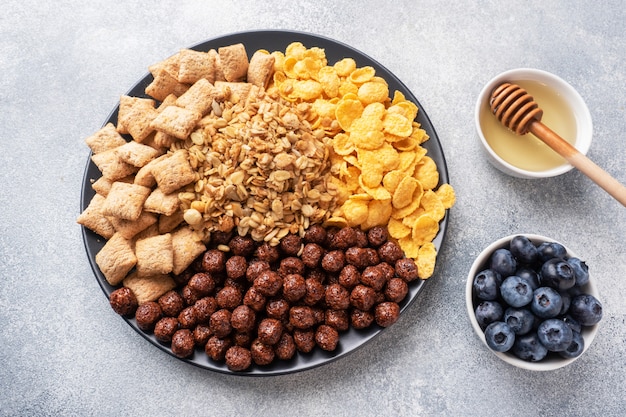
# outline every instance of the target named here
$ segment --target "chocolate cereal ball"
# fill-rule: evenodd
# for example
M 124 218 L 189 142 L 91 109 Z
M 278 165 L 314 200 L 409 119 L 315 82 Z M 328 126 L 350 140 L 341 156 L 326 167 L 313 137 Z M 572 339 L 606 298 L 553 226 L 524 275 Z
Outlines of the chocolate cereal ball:
M 348 264 L 341 271 L 338 278 L 338 283 L 344 287 L 350 289 L 356 286 L 360 282 L 361 276 L 359 271 L 356 266 Z
M 193 333 L 194 342 L 197 347 L 204 348 L 208 340 L 212 335 L 212 333 L 208 325 L 200 324 L 194 328 Z
M 339 310 L 348 308 L 350 304 L 350 292 L 345 288 L 339 284 L 332 284 L 327 286 L 325 293 L 325 301 L 327 306 L 331 309 Z
M 225 357 L 225 361 L 228 368 L 232 371 L 236 372 L 243 371 L 247 369 L 251 366 L 252 362 L 252 356 L 250 350 L 241 346 L 234 345 L 230 347 L 226 352 Z
M 283 295 L 288 302 L 294 303 L 299 300 L 306 295 L 306 290 L 305 279 L 299 274 L 290 274 L 285 276 L 283 282 Z
M 185 306 L 185 302 L 182 296 L 175 290 L 171 290 L 159 297 L 158 302 L 162 310 L 163 315 L 170 317 L 177 317 L 184 307 Z
M 181 328 L 193 329 L 197 323 L 197 316 L 195 308 L 196 307 L 190 306 L 183 309 L 179 315 L 178 318 Z
M 278 358 L 282 360 L 289 360 L 295 355 L 296 351 L 296 347 L 293 336 L 287 332 L 283 332 L 279 341 L 275 347 L 275 353 Z
M 216 284 L 214 277 L 209 273 L 204 272 L 200 272 L 193 275 L 188 282 L 187 285 L 198 297 L 203 297 L 209 295 L 215 290 Z
M 400 308 L 398 304 L 394 302 L 382 302 L 375 307 L 374 317 L 377 324 L 382 327 L 387 327 L 391 325 L 397 321 L 399 317 L 400 312 Z
M 373 306 L 376 300 L 376 294 L 375 290 L 370 287 L 365 285 L 359 284 L 351 291 L 350 296 L 350 304 L 354 307 L 359 310 L 366 311 L 370 310 Z
M 260 273 L 254 281 L 254 286 L 262 295 L 266 296 L 275 296 L 281 289 L 283 285 L 283 280 L 280 275 L 276 272 L 271 270 L 265 270 Z
M 256 249 L 255 253 L 255 257 L 259 260 L 263 261 L 269 264 L 274 264 L 272 263 L 278 262 L 281 256 L 279 248 L 276 246 L 271 246 L 268 242 L 264 242 Z
M 336 329 L 328 325 L 323 324 L 317 327 L 315 334 L 315 341 L 317 345 L 321 348 L 326 351 L 333 351 L 336 349 L 339 339 L 339 335 Z
M 290 305 L 286 299 L 277 297 L 278 298 L 273 298 L 268 301 L 265 308 L 268 317 L 276 319 L 280 321 L 286 321 L 288 320 Z
M 221 272 L 225 270 L 226 257 L 225 253 L 217 249 L 209 249 L 204 253 L 201 264 L 204 271 L 211 273 L 217 273 Z
M 397 276 L 408 282 L 415 281 L 418 277 L 418 269 L 416 264 L 414 260 L 410 258 L 402 258 L 397 260 L 395 264 L 395 271 Z
M 316 224 L 309 227 L 305 233 L 304 238 L 305 243 L 315 243 L 319 245 L 323 245 L 326 241 L 327 233 L 326 229 L 320 225 Z
M 357 241 L 357 237 L 355 229 L 351 227 L 344 227 L 333 234 L 331 242 L 330 241 L 331 248 L 335 249 L 344 250 L 350 247 L 355 246 Z
M 372 288 L 376 291 L 382 290 L 386 282 L 385 277 L 382 270 L 376 266 L 367 266 L 363 271 L 361 275 L 361 283 L 368 286 Z
M 152 332 L 158 320 L 160 320 L 162 316 L 162 310 L 157 302 L 148 302 L 138 306 L 138 307 L 135 313 L 135 318 L 138 326 L 142 331 L 147 332 Z
M 248 266 L 248 263 L 245 257 L 236 255 L 230 257 L 226 262 L 225 266 L 226 272 L 227 277 L 231 279 L 236 280 L 245 277 Z
M 251 343 L 250 350 L 252 359 L 255 364 L 260 365 L 268 365 L 274 360 L 275 356 L 274 348 L 270 345 L 263 343 L 260 339 L 256 339 Z
M 270 262 L 263 260 L 252 260 L 248 265 L 246 272 L 246 280 L 251 283 L 261 272 L 266 270 L 270 270 Z
M 398 303 L 404 299 L 408 292 L 408 284 L 404 280 L 400 278 L 394 277 L 389 280 L 384 291 L 385 296 L 388 301 L 392 301 Z
M 240 256 L 247 258 L 251 257 L 256 249 L 256 245 L 254 241 L 250 237 L 246 236 L 242 236 L 236 235 L 229 241 L 228 245 L 233 255 Z
M 328 325 L 334 328 L 339 332 L 348 330 L 350 323 L 348 312 L 347 310 L 333 310 L 329 309 L 325 311 L 324 324 Z
M 298 274 L 303 275 L 305 271 L 305 266 L 301 259 L 297 257 L 288 257 L 281 260 L 279 266 L 278 273 L 283 277 L 290 274 Z
M 230 334 L 232 330 L 231 319 L 232 314 L 229 310 L 225 309 L 221 309 L 213 313 L 210 318 L 209 323 L 210 328 L 214 335 L 219 338 L 224 338 Z
M 259 289 L 253 286 L 248 289 L 244 296 L 243 300 L 243 304 L 248 306 L 256 312 L 262 311 L 265 307 L 267 299 L 261 292 Z
M 217 302 L 214 297 L 208 296 L 200 299 L 194 304 L 194 309 L 196 314 L 197 324 L 208 324 L 211 316 L 218 308 Z
M 372 247 L 378 247 L 385 243 L 388 239 L 388 234 L 387 229 L 381 226 L 376 226 L 372 228 L 367 232 L 368 241 Z
M 295 345 L 297 350 L 304 353 L 309 353 L 314 349 L 315 345 L 315 330 L 311 329 L 297 329 L 293 331 L 293 337 Z
M 257 331 L 258 339 L 262 342 L 268 345 L 275 345 L 279 341 L 283 331 L 283 325 L 279 320 L 271 318 L 265 318 L 259 322 Z
M 137 311 L 138 303 L 136 297 L 130 288 L 125 287 L 121 287 L 113 291 L 110 296 L 110 304 L 112 308 L 116 313 L 120 315 L 129 317 L 135 314 L 136 309 Z
M 177 357 L 184 358 L 191 356 L 194 352 L 195 348 L 195 341 L 191 330 L 187 329 L 180 329 L 173 334 L 171 345 L 171 350 Z
M 345 253 L 340 250 L 334 250 L 325 254 L 322 259 L 321 264 L 322 268 L 326 271 L 335 273 L 340 271 L 345 265 Z
M 314 312 L 312 308 L 308 306 L 293 306 L 289 311 L 289 324 L 296 329 L 306 329 L 311 327 L 315 325 L 317 321 L 315 317 Z
M 216 293 L 215 299 L 219 307 L 231 310 L 242 304 L 242 295 L 241 291 L 237 288 L 233 286 L 225 286 Z
M 313 269 L 318 267 L 324 254 L 324 249 L 319 245 L 315 243 L 307 243 L 304 247 L 301 256 L 302 261 L 306 267 Z
M 371 326 L 374 321 L 374 315 L 369 311 L 365 311 L 358 309 L 353 309 L 350 314 L 350 320 L 352 327 L 358 330 L 367 328 Z
M 302 244 L 302 240 L 300 236 L 296 234 L 288 234 L 280 240 L 279 246 L 282 252 L 287 256 L 297 256 L 301 248 Z
M 154 334 L 157 340 L 163 343 L 170 343 L 174 334 L 179 328 L 179 323 L 176 317 L 164 317 L 156 323 L 154 330 Z
M 390 265 L 394 265 L 396 261 L 404 256 L 404 254 L 402 250 L 397 243 L 392 241 L 388 241 L 381 245 L 378 249 L 378 255 L 382 261 L 389 263 Z
M 225 339 L 219 338 L 215 336 L 211 336 L 208 340 L 205 346 L 205 352 L 207 356 L 211 359 L 215 361 L 223 361 L 225 357 L 226 352 L 232 345 L 231 339 Z
M 255 311 L 246 305 L 240 305 L 233 310 L 231 317 L 231 324 L 233 328 L 239 332 L 250 332 L 254 329 L 256 321 L 256 315 Z
M 347 264 L 351 265 L 355 267 L 360 270 L 362 270 L 366 267 L 369 266 L 369 262 L 367 254 L 366 248 L 356 247 L 350 247 L 345 252 L 345 257 Z
M 305 278 L 306 293 L 302 301 L 308 306 L 312 306 L 316 304 L 324 298 L 325 294 L 325 288 L 321 281 L 316 278 Z

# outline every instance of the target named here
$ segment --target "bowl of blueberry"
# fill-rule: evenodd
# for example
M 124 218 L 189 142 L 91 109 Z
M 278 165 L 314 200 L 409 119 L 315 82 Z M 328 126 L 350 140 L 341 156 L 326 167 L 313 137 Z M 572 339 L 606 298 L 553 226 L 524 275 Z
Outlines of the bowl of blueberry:
M 507 363 L 528 370 L 545 371 L 558 369 L 575 361 L 588 349 L 596 335 L 603 312 L 597 289 L 590 275 L 588 266 L 581 258 L 560 242 L 544 236 L 533 234 L 515 234 L 495 241 L 482 251 L 471 266 L 466 284 L 466 304 L 470 320 L 477 335 L 490 350 Z

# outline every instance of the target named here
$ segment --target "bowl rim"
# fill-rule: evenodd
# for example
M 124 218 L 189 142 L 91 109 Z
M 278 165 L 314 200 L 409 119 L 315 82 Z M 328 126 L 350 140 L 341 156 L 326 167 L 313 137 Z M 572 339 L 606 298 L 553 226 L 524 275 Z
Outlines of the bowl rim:
M 535 244 L 543 242 L 555 242 L 564 246 L 567 252 L 567 257 L 580 257 L 565 245 L 557 240 L 543 235 L 528 233 L 516 233 L 498 239 L 483 249 L 473 262 L 468 273 L 465 290 L 465 297 L 467 313 L 474 332 L 485 347 L 499 358 L 505 362 L 516 367 L 533 371 L 546 371 L 555 370 L 566 366 L 578 359 L 585 353 L 592 343 L 599 329 L 599 323 L 592 326 L 586 326 L 582 333 L 585 344 L 583 351 L 580 355 L 574 358 L 552 358 L 538 362 L 533 362 L 525 361 L 506 352 L 496 352 L 489 348 L 486 342 L 483 331 L 480 327 L 474 315 L 474 303 L 472 286 L 474 276 L 483 269 L 490 254 L 497 249 L 506 247 L 513 237 L 518 236 L 526 236 Z M 599 294 L 596 286 L 591 280 L 583 287 L 585 292 L 590 294 L 599 299 Z
M 565 97 L 572 109 L 576 123 L 577 131 L 575 147 L 583 154 L 587 154 L 592 142 L 593 130 L 593 123 L 591 114 L 586 103 L 578 91 L 566 81 L 557 75 L 541 69 L 522 67 L 507 70 L 498 74 L 490 79 L 482 88 L 475 103 L 474 116 L 475 128 L 481 143 L 496 167 L 511 175 L 530 179 L 547 178 L 563 174 L 573 169 L 572 165 L 566 162 L 558 167 L 543 171 L 533 171 L 520 168 L 502 159 L 489 145 L 484 135 L 480 122 L 481 109 L 488 99 L 493 89 L 502 82 L 508 81 L 512 82 L 521 81 L 537 81 L 549 85 Z

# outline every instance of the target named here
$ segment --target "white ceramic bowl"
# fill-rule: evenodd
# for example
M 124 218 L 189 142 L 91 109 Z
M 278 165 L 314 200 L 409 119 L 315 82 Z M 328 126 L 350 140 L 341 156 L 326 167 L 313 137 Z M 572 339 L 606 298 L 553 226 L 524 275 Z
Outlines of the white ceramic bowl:
M 503 82 L 517 83 L 522 82 L 536 82 L 549 88 L 550 94 L 555 93 L 567 104 L 567 108 L 560 111 L 569 111 L 569 117 L 575 120 L 576 130 L 574 145 L 581 153 L 586 154 L 591 144 L 592 138 L 592 122 L 591 115 L 584 101 L 578 92 L 569 84 L 557 76 L 543 70 L 526 68 L 519 68 L 510 70 L 497 75 L 484 86 L 479 95 L 475 107 L 475 125 L 480 142 L 489 160 L 496 168 L 509 175 L 520 178 L 532 179 L 552 177 L 568 172 L 574 167 L 563 160 L 562 164 L 550 169 L 539 171 L 521 168 L 506 161 L 490 146 L 486 138 L 489 133 L 487 128 L 481 121 L 481 114 L 490 113 L 489 104 L 492 91 Z M 538 104 L 544 111 L 544 115 L 542 121 L 546 122 L 547 114 L 540 100 L 535 97 Z M 550 117 L 559 117 L 551 113 Z
M 579 257 L 566 246 L 552 238 L 534 234 L 518 233 L 518 234 L 507 236 L 497 240 L 486 247 L 477 257 L 473 263 L 468 274 L 465 293 L 467 311 L 470 321 L 475 332 L 478 337 L 483 343 L 487 349 L 504 361 L 514 366 L 528 370 L 539 371 L 547 371 L 559 369 L 573 362 L 582 356 L 590 346 L 598 331 L 599 324 L 583 327 L 582 334 L 584 341 L 584 350 L 577 358 L 563 358 L 550 355 L 541 361 L 535 362 L 526 361 L 516 357 L 512 353 L 504 352 L 495 352 L 488 347 L 483 331 L 477 321 L 474 312 L 477 303 L 473 295 L 472 285 L 474 277 L 481 271 L 488 268 L 488 263 L 490 255 L 497 249 L 502 248 L 508 248 L 509 243 L 514 236 L 523 235 L 527 237 L 536 245 L 545 242 L 558 242 L 566 248 L 568 257 Z M 596 287 L 593 281 L 593 271 L 590 271 L 590 279 L 588 283 L 582 287 L 583 292 L 593 295 L 597 299 L 601 301 Z

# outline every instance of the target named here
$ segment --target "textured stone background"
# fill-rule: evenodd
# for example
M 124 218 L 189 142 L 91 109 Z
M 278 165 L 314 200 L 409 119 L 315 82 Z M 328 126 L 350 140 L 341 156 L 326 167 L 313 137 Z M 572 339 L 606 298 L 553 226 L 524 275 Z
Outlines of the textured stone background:
M 0 15 L 0 179 L 0 415 L 65 415 L 88 416 L 131 415 L 339 415 L 624 415 L 626 408 L 623 392 L 626 382 L 626 280 L 626 210 L 576 170 L 550 180 L 532 181 L 509 178 L 490 166 L 480 152 L 473 124 L 474 102 L 483 84 L 499 72 L 516 67 L 534 67 L 553 72 L 572 84 L 587 102 L 594 121 L 594 140 L 589 156 L 626 184 L 626 97 L 626 12 L 621 1 L 440 2 L 436 1 L 261 1 L 59 1 L 7 0 Z M 256 29 L 293 29 L 330 37 L 361 50 L 395 73 L 414 93 L 435 126 L 447 159 L 450 178 L 459 199 L 451 212 L 447 236 L 433 281 L 396 325 L 350 356 L 311 371 L 268 379 L 232 377 L 192 367 L 154 348 L 112 312 L 92 273 L 75 220 L 88 150 L 82 140 L 99 128 L 119 99 L 147 70 L 148 66 L 193 43 L 235 32 Z M 583 358 L 567 368 L 547 373 L 533 373 L 510 367 L 483 348 L 470 329 L 463 298 L 466 274 L 475 255 L 494 239 L 517 232 L 543 233 L 567 244 L 589 263 L 605 308 L 605 317 L 595 343 Z

